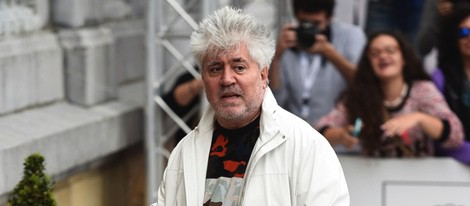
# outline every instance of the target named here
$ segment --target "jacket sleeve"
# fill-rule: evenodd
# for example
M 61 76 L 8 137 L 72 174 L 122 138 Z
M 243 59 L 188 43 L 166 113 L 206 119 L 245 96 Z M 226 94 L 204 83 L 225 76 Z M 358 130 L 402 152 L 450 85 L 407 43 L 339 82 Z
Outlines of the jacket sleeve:
M 165 182 L 166 178 L 166 169 L 163 176 L 161 183 L 158 189 L 157 198 L 157 202 L 151 205 L 152 206 L 164 206 L 166 201 L 165 199 L 166 199 Z
M 420 19 L 420 24 L 416 37 L 416 47 L 420 56 L 420 57 L 424 57 L 431 51 L 433 47 L 437 46 L 437 42 L 439 30 L 439 23 L 435 23 L 439 21 L 438 4 L 438 0 L 426 0 L 424 4 L 422 9 L 423 13 Z
M 348 119 L 347 112 L 346 108 L 342 102 L 339 102 L 329 113 L 321 117 L 318 121 L 314 123 L 314 128 L 318 129 L 317 130 L 327 126 L 332 127 L 342 127 L 347 125 L 348 124 L 347 119 Z
M 301 206 L 308 205 L 320 205 L 349 206 L 350 202 L 349 193 L 343 171 L 339 161 L 334 151 L 324 137 L 322 137 L 319 133 L 315 133 L 314 137 L 313 148 L 308 146 L 302 148 L 303 153 L 301 161 L 303 165 L 298 171 L 297 188 L 297 205 Z
M 185 194 L 180 194 L 177 188 L 181 188 L 178 184 L 182 182 L 182 169 L 180 168 L 181 158 L 180 154 L 181 152 L 181 146 L 184 141 L 180 141 L 177 145 L 173 150 L 168 160 L 167 166 L 164 172 L 157 194 L 157 202 L 155 206 L 175 205 L 178 203 L 185 205 L 185 200 L 180 198 L 185 196 Z
M 447 139 L 441 144 L 445 148 L 455 148 L 460 146 L 463 142 L 464 134 L 461 122 L 455 114 L 451 111 L 444 98 L 432 82 L 422 81 L 417 83 L 417 93 L 421 94 L 425 94 L 419 99 L 420 110 L 425 113 L 432 115 L 441 119 L 449 122 L 450 131 L 447 137 L 441 137 Z

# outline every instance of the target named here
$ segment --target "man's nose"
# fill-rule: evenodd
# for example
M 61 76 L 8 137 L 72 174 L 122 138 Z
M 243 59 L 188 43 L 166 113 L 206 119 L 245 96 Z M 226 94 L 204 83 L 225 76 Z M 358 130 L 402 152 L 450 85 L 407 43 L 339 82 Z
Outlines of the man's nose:
M 225 85 L 227 86 L 232 84 L 235 83 L 235 74 L 233 70 L 228 66 L 226 66 L 223 71 L 220 82 L 222 84 L 220 85 Z

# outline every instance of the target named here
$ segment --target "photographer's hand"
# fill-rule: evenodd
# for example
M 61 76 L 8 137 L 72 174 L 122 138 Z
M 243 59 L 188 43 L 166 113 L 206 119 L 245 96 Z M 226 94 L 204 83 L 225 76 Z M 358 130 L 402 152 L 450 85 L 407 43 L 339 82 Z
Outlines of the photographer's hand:
M 285 50 L 286 49 L 296 46 L 297 42 L 296 34 L 295 30 L 296 26 L 293 24 L 285 24 L 282 29 L 279 35 L 278 41 L 276 45 L 276 50 L 271 64 L 269 73 L 270 85 L 271 89 L 275 90 L 276 89 L 280 88 L 282 84 L 280 74 L 281 73 L 280 68 L 280 61 L 282 54 Z
M 315 44 L 311 45 L 313 46 L 308 49 L 309 52 L 314 53 L 320 54 L 325 56 L 328 51 L 329 53 L 329 50 L 334 50 L 334 48 L 330 42 L 328 41 L 326 36 L 322 34 L 317 34 L 315 37 Z
M 324 135 L 330 143 L 332 145 L 334 145 L 341 144 L 345 146 L 349 149 L 351 149 L 356 145 L 359 143 L 359 139 L 351 135 L 353 128 L 352 124 L 348 126 L 343 128 L 344 127 L 331 127 L 325 130 Z
M 295 47 L 297 43 L 297 39 L 295 29 L 296 28 L 294 24 L 285 24 L 282 29 L 280 34 L 279 37 L 276 48 L 275 59 L 278 55 L 280 58 L 280 56 L 284 50 L 293 47 Z
M 351 82 L 354 77 L 355 71 L 355 64 L 352 63 L 337 51 L 333 44 L 328 41 L 325 35 L 321 34 L 317 34 L 316 36 L 316 40 L 315 44 L 311 47 L 310 47 L 308 51 L 313 53 L 317 53 L 322 55 L 335 66 L 338 71 L 339 71 L 348 82 Z

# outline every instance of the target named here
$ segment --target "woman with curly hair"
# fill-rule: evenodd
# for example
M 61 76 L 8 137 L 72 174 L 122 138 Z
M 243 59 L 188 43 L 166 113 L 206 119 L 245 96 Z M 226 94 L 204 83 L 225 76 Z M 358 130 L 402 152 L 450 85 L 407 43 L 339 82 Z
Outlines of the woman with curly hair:
M 444 148 L 458 148 L 462 143 L 463 137 L 462 126 L 456 115 L 452 112 L 446 103 L 444 98 L 427 75 L 418 59 L 411 48 L 399 34 L 392 32 L 378 32 L 371 35 L 359 62 L 356 75 L 354 81 L 343 94 L 340 101 L 330 113 L 322 117 L 314 126 L 329 140 L 332 145 L 343 145 L 350 148 L 360 144 L 362 154 L 369 156 L 384 157 L 401 157 L 430 156 L 434 155 L 434 143 L 438 143 Z M 352 134 L 352 124 L 358 121 L 363 123 L 362 129 L 357 127 Z

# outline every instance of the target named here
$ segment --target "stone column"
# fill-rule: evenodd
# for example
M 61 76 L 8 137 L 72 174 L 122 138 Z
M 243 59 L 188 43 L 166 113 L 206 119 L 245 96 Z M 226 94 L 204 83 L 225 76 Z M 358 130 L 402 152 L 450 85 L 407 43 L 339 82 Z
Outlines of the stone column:
M 65 30 L 59 32 L 59 36 L 65 51 L 66 95 L 70 102 L 86 106 L 92 106 L 106 101 L 116 97 L 116 78 L 114 60 L 114 40 L 110 30 L 101 26 L 96 28 L 87 28 L 75 30 Z
M 38 32 L 38 33 L 22 36 L 16 36 L 5 38 L 0 40 L 0 115 L 11 112 L 20 110 L 25 108 L 52 102 L 58 100 L 63 99 L 64 95 L 63 75 L 62 54 L 58 41 L 55 35 L 47 32 Z
M 117 77 L 118 84 L 124 84 L 128 82 L 144 79 L 146 66 L 145 62 L 146 62 L 144 33 L 145 31 L 143 19 L 132 19 L 128 20 L 108 23 L 102 26 L 110 29 L 114 38 L 114 52 Z

